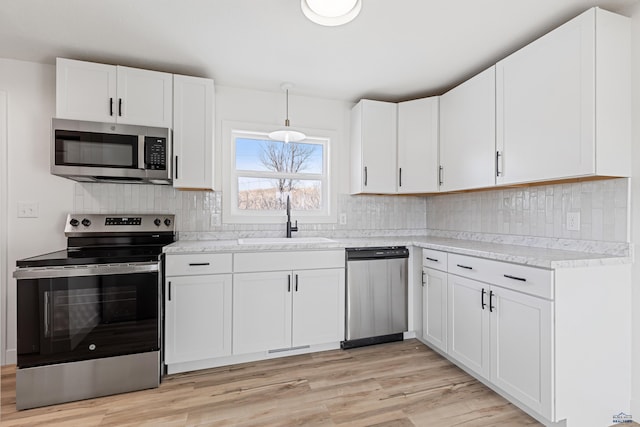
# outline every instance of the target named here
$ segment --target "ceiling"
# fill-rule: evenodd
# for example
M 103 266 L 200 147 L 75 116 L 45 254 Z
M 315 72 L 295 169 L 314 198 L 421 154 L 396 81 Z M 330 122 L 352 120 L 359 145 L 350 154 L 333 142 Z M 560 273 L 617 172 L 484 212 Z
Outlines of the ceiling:
M 361 14 L 352 23 L 339 27 L 324 27 L 308 21 L 301 12 L 300 0 L 0 0 L 0 57 L 54 64 L 57 56 L 214 78 L 215 84 L 278 92 L 282 82 L 293 82 L 292 94 L 356 101 L 362 98 L 397 101 L 440 94 L 592 6 L 622 13 L 639 0 L 364 0 Z

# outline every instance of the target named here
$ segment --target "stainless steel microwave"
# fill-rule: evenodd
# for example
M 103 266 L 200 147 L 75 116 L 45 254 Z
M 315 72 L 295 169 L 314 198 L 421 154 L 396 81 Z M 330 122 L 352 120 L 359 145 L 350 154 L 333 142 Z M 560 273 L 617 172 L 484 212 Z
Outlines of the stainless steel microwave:
M 51 164 L 51 173 L 82 182 L 148 183 L 153 184 L 172 184 L 171 160 L 172 156 L 171 131 L 167 128 L 163 128 L 60 119 L 53 118 L 52 123 Z

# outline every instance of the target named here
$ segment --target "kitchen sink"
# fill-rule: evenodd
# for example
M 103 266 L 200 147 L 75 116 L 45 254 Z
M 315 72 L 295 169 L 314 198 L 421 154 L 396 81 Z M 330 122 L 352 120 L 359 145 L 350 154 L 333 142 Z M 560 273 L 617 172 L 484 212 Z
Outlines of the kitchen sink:
M 238 244 L 243 245 L 248 245 L 253 244 L 257 245 L 264 244 L 300 244 L 323 243 L 335 243 L 335 240 L 330 239 L 323 237 L 296 237 L 290 238 L 280 237 L 282 238 L 274 237 L 268 237 L 264 238 L 248 238 L 238 239 Z

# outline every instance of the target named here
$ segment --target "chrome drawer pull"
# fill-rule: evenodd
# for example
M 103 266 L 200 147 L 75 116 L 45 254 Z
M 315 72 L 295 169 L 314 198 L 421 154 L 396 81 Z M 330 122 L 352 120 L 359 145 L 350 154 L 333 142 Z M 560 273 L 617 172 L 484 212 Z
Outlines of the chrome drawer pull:
M 503 275 L 506 279 L 507 278 L 519 281 L 526 282 L 526 278 L 523 278 L 510 275 L 505 274 Z

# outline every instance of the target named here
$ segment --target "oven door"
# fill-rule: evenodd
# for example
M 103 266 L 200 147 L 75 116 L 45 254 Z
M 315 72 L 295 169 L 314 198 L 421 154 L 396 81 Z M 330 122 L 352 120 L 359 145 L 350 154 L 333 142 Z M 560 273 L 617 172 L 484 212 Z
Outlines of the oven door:
M 60 268 L 34 268 L 16 272 L 15 276 L 18 280 L 17 292 L 18 336 L 17 351 L 18 367 L 22 368 L 160 350 L 160 289 L 159 262 L 148 263 L 101 265 Z

